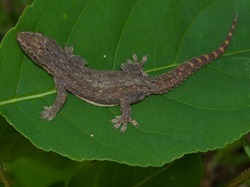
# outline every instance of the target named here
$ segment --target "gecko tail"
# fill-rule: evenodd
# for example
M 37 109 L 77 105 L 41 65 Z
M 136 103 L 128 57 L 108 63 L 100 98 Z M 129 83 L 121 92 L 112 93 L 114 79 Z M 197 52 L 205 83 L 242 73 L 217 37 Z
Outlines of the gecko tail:
M 229 45 L 236 25 L 237 19 L 237 15 L 235 14 L 231 27 L 228 33 L 226 38 L 220 46 L 215 50 L 208 54 L 199 56 L 194 58 L 187 62 L 185 63 L 193 63 L 193 66 L 199 66 L 201 67 L 207 63 L 213 61 L 218 58 L 224 53 L 226 49 Z M 192 67 L 192 64 L 191 65 Z
M 184 81 L 192 74 L 205 65 L 212 61 L 213 61 L 221 56 L 229 45 L 236 25 L 237 19 L 237 15 L 235 14 L 231 27 L 228 33 L 226 38 L 223 42 L 218 48 L 211 52 L 207 54 L 196 57 L 189 60 L 175 68 L 170 71 L 158 76 L 153 77 L 152 80 L 155 86 L 154 88 L 151 88 L 152 93 L 162 93 L 167 92 L 173 89 L 179 85 Z

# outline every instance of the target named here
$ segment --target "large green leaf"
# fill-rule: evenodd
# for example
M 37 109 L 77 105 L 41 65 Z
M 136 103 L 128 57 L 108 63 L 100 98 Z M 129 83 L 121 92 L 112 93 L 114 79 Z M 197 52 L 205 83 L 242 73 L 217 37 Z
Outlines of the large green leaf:
M 169 186 L 180 186 L 191 187 L 198 186 L 203 175 L 201 159 L 200 158 L 200 154 L 195 154 L 187 155 L 169 164 L 167 164 L 161 167 L 149 167 L 145 168 L 139 167 L 134 167 L 107 161 L 94 161 L 76 162 L 52 152 L 45 152 L 34 147 L 29 141 L 16 131 L 0 116 L 0 160 L 4 165 L 9 175 L 16 186 L 34 187 L 34 183 L 36 187 L 53 186 L 66 186 L 70 187 L 85 186 L 150 186 L 164 186 L 164 184 Z
M 51 184 L 56 183 L 62 181 L 66 183 L 81 169 L 84 162 L 76 162 L 69 159 L 61 156 L 55 153 L 42 151 L 33 146 L 29 141 L 20 134 L 13 129 L 8 123 L 3 120 L 3 117 L 0 116 L 0 162 L 4 165 L 6 169 L 6 173 L 10 176 L 13 186 L 37 187 L 52 186 Z M 1 179 L 0 181 L 0 187 L 1 185 Z M 186 157 L 183 157 L 181 160 Z M 198 166 L 196 163 L 196 167 Z M 2 179 L 2 175 L 0 178 Z
M 246 0 L 237 1 L 231 0 L 200 1 L 188 0 L 175 2 L 170 0 L 118 1 L 105 0 L 101 1 L 94 0 L 90 1 L 41 0 L 34 2 L 33 6 L 28 7 L 15 28 L 6 35 L 1 46 L 0 77 L 0 112 L 13 126 L 38 147 L 48 151 L 51 150 L 75 160 L 93 159 L 104 160 L 111 160 L 132 165 L 150 166 L 160 166 L 188 153 L 204 151 L 221 147 L 239 138 L 250 130 L 250 71 L 249 58 L 250 54 L 249 33 L 250 15 L 249 11 L 250 1 Z M 15 34 L 21 31 L 39 31 L 57 40 L 60 45 L 73 45 L 76 53 L 87 59 L 89 68 L 119 70 L 121 63 L 135 51 L 141 57 L 145 54 L 149 54 L 149 59 L 144 68 L 151 75 L 160 74 L 195 56 L 209 52 L 219 46 L 228 32 L 235 11 L 238 15 L 238 22 L 232 42 L 224 56 L 199 71 L 181 86 L 173 91 L 163 95 L 150 96 L 143 101 L 132 106 L 132 116 L 141 124 L 139 129 L 129 126 L 125 134 L 121 134 L 113 129 L 109 120 L 120 114 L 119 107 L 104 108 L 89 104 L 70 94 L 65 105 L 57 116 L 50 122 L 40 119 L 39 111 L 45 106 L 50 105 L 55 101 L 56 93 L 52 77 L 26 57 L 16 43 Z
M 199 154 L 194 154 L 192 155 L 188 155 L 170 164 L 164 166 L 160 168 L 150 167 L 145 168 L 128 166 L 110 162 L 86 162 L 83 166 L 81 170 L 72 178 L 68 186 L 71 187 L 82 186 L 80 187 L 99 186 L 123 186 L 127 187 L 131 186 L 138 187 L 152 187 L 150 186 L 159 187 L 165 186 L 172 187 L 179 187 L 183 186 L 188 187 L 192 187 L 199 186 L 203 173 L 201 169 L 202 165 L 199 158 Z

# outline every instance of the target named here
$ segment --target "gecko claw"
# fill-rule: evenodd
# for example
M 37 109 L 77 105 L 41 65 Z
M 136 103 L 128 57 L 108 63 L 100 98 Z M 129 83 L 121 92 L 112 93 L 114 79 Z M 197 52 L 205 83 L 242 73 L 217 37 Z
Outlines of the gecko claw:
M 138 62 L 137 56 L 133 51 L 132 55 L 132 59 L 133 57 L 134 62 Z
M 123 126 L 121 128 L 120 133 L 124 133 L 126 131 L 127 127 L 127 123 L 123 123 Z
M 41 112 L 41 117 L 42 119 L 50 121 L 50 120 L 54 118 L 55 115 L 52 114 L 52 107 L 51 106 L 47 107 L 49 106 L 44 106 L 43 105 L 44 111 Z
M 147 57 L 148 55 L 143 56 L 142 60 L 140 61 L 142 62 L 138 62 L 138 60 L 137 56 L 133 51 L 132 56 L 134 64 L 135 63 L 140 63 L 140 65 L 142 65 L 147 61 Z M 132 61 L 128 59 L 127 62 L 129 63 L 133 62 Z
M 113 129 L 117 129 L 121 127 L 121 128 L 120 132 L 123 133 L 126 131 L 127 127 L 127 122 L 129 122 L 134 126 L 138 128 L 139 127 L 139 123 L 138 125 L 137 121 L 133 120 L 132 118 L 126 119 L 122 116 L 115 116 L 115 119 L 112 119 L 111 122 L 112 123 L 116 124 L 113 127 Z
M 69 55 L 72 55 L 74 50 L 74 47 L 72 46 L 65 46 L 64 49 Z
M 145 57 L 144 55 L 141 61 L 142 66 L 147 60 L 147 56 L 149 55 L 145 55 Z
M 126 61 L 128 64 L 132 64 L 133 63 L 130 59 L 126 59 Z

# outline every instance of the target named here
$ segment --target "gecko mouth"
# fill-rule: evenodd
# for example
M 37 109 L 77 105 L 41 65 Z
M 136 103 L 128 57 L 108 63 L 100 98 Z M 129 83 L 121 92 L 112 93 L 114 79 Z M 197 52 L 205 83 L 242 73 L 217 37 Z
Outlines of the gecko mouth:
M 46 43 L 48 42 L 47 38 L 44 39 L 43 35 L 40 33 L 25 32 L 21 32 L 16 35 L 16 38 L 19 45 L 26 54 L 31 57 L 38 53 L 41 52 L 43 47 L 46 48 Z
M 33 42 L 35 37 L 34 33 L 28 32 L 21 32 L 17 34 L 16 38 L 18 43 L 22 49 L 27 49 L 32 47 L 32 40 Z
M 18 44 L 22 47 L 24 47 L 25 41 L 24 43 L 25 39 L 25 32 L 22 32 L 18 33 L 16 37 Z

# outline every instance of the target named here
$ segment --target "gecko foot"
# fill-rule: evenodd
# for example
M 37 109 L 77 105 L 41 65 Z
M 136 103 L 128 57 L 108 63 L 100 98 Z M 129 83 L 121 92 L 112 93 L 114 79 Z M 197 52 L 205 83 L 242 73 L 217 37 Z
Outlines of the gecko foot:
M 138 127 L 139 127 L 139 125 L 136 121 L 129 117 L 129 119 L 126 119 L 122 116 L 116 116 L 116 118 L 110 121 L 115 124 L 113 127 L 114 129 L 118 129 L 121 125 L 121 129 L 120 132 L 123 133 L 126 131 L 127 127 L 127 123 L 129 122 L 133 124 L 133 126 Z
M 44 111 L 41 112 L 41 118 L 49 121 L 55 117 L 55 114 L 54 114 L 51 106 L 47 107 L 47 106 L 42 107 L 44 108 Z
M 144 71 L 142 67 L 143 65 L 147 60 L 147 55 L 142 58 L 141 61 L 138 61 L 137 55 L 134 52 L 132 55 L 133 60 L 127 59 L 126 63 L 123 63 L 121 66 L 122 71 L 126 72 L 130 74 L 135 74 L 144 76 L 148 76 L 148 74 Z
M 133 61 L 129 59 L 127 59 L 127 63 L 129 64 L 136 63 L 140 63 L 138 64 L 143 65 L 147 60 L 147 55 L 143 56 L 142 60 L 139 62 L 136 54 L 134 53 L 132 53 L 132 55 Z

